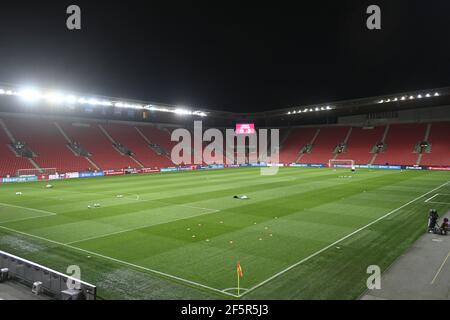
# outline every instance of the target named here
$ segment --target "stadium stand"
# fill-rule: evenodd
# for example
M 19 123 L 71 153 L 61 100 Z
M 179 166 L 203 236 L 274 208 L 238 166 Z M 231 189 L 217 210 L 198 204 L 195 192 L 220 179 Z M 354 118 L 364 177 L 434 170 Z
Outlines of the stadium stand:
M 385 128 L 384 126 L 380 126 L 372 129 L 368 129 L 357 127 L 352 128 L 352 131 L 347 143 L 347 148 L 345 152 L 338 155 L 335 159 L 351 159 L 355 161 L 355 164 L 369 164 L 373 156 L 373 153 L 371 153 L 372 146 L 381 141 Z
M 333 152 L 338 144 L 345 141 L 350 129 L 349 127 L 322 127 L 313 144 L 311 153 L 307 153 L 302 156 L 300 163 L 328 163 L 328 161 L 336 156 Z
M 141 163 L 146 167 L 158 167 L 170 165 L 172 164 L 167 161 L 167 157 L 163 155 L 158 155 L 154 149 L 150 145 L 139 132 L 136 128 L 130 125 L 115 124 L 102 125 L 108 133 L 117 141 L 123 144 L 131 150 L 134 154 L 133 158 L 137 160 Z
M 100 169 L 121 169 L 130 167 L 131 168 L 139 168 L 139 165 L 128 156 L 120 154 L 113 146 L 113 142 L 109 138 L 100 128 L 98 124 L 93 122 L 73 123 L 69 122 L 59 121 L 59 124 L 70 138 L 79 142 L 93 155 L 90 158 Z
M 306 144 L 310 144 L 312 142 L 318 131 L 318 128 L 294 128 L 289 134 L 284 142 L 281 146 L 280 157 L 280 161 L 283 163 L 293 163 L 298 161 L 301 155 L 301 150 Z
M 417 165 L 418 154 L 414 152 L 415 145 L 420 141 L 424 140 L 427 126 L 426 124 L 395 124 L 391 125 L 385 141 L 387 145 L 386 152 L 378 154 L 374 163 L 375 164 L 386 164 L 386 163 L 394 165 Z
M 16 175 L 17 170 L 22 169 L 35 169 L 35 168 L 28 159 L 16 156 L 9 146 L 12 141 L 8 136 L 5 131 L 1 126 L 0 128 L 0 153 L 1 157 L 0 166 L 0 176 L 5 176 L 9 175 L 13 176 Z
M 127 122 L 98 122 L 90 120 L 80 122 L 39 118 L 15 117 L 3 116 L 0 120 L 0 176 L 15 175 L 19 169 L 56 168 L 58 172 L 62 172 L 109 169 L 169 167 L 175 165 L 170 159 L 170 153 L 176 142 L 170 140 L 171 130 L 166 128 Z M 352 159 L 357 164 L 375 164 L 445 166 L 450 165 L 450 122 L 436 122 L 434 123 L 422 123 L 394 124 L 370 128 L 339 126 L 301 127 L 283 130 L 280 136 L 282 143 L 280 151 L 280 163 L 327 163 L 331 159 L 343 160 Z M 32 159 L 18 156 L 10 145 L 20 141 L 32 150 Z M 385 151 L 376 154 L 374 148 L 381 142 L 385 143 Z
M 16 140 L 24 142 L 28 145 L 35 154 L 34 161 L 38 164 L 40 168 L 56 168 L 62 172 L 77 170 L 86 170 L 90 165 L 88 161 L 82 157 L 75 156 L 71 150 L 67 146 L 67 142 L 53 122 L 49 120 L 18 118 L 6 118 L 4 122 Z M 27 166 L 23 168 L 29 168 Z
M 169 129 L 163 128 L 159 128 L 151 126 L 135 126 L 135 130 L 139 133 L 148 144 L 151 145 L 157 154 L 159 153 L 158 158 L 154 158 L 155 162 L 154 166 L 159 167 L 170 166 L 174 165 L 170 158 L 170 153 L 173 147 L 177 143 L 171 141 L 171 133 Z
M 448 122 L 432 123 L 430 133 L 428 140 L 431 145 L 431 153 L 424 153 L 422 158 L 421 165 L 432 166 L 448 166 L 450 163 L 450 123 Z

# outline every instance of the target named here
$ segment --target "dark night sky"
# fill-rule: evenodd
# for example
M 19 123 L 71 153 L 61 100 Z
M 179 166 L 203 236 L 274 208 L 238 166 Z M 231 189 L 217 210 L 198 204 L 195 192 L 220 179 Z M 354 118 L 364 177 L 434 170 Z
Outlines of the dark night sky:
M 16 1 L 12 4 L 3 3 L 0 12 L 0 82 L 29 85 L 190 106 L 232 111 L 257 111 L 427 88 L 450 86 L 450 5 L 449 1 L 361 1 L 303 1 L 287 2 L 237 1 L 99 1 Z M 65 26 L 66 7 L 70 4 L 78 4 L 82 10 L 82 31 L 68 31 Z M 366 9 L 369 4 L 379 4 L 382 11 L 382 31 L 369 31 L 366 27 Z

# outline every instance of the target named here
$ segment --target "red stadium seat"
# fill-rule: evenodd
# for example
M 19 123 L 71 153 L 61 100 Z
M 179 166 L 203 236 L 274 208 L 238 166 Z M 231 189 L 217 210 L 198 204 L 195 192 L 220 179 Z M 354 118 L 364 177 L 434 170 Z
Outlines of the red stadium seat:
M 386 152 L 378 154 L 374 163 L 375 164 L 384 164 L 388 163 L 394 165 L 415 165 L 418 158 L 418 153 L 414 153 L 414 149 L 416 144 L 424 139 L 427 125 L 425 124 L 395 124 L 390 126 L 385 142 L 387 146 Z
M 421 164 L 427 166 L 446 166 L 450 165 L 450 122 L 444 122 L 440 123 L 432 123 L 431 128 L 430 134 L 428 140 L 432 146 L 431 153 L 424 153 L 422 159 Z

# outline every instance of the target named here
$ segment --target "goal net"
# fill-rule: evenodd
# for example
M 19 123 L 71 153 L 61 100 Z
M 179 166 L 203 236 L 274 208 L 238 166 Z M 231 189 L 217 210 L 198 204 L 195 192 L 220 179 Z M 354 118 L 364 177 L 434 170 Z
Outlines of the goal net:
M 330 168 L 354 168 L 355 163 L 354 160 L 346 160 L 330 159 L 328 164 Z
M 30 176 L 49 175 L 53 175 L 57 173 L 57 169 L 55 168 L 44 168 L 40 169 L 18 169 L 17 172 L 17 176 Z

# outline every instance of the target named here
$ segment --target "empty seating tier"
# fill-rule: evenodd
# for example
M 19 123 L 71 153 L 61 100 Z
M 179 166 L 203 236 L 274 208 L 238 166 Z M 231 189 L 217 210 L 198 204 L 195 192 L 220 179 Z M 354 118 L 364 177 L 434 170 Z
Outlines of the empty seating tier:
M 41 168 L 55 168 L 60 172 L 87 170 L 91 165 L 85 158 L 76 156 L 67 146 L 67 141 L 58 129 L 53 121 L 48 120 L 21 118 L 3 118 L 4 122 L 16 140 L 26 143 L 36 155 L 33 159 Z
M 424 140 L 427 124 L 395 124 L 390 126 L 388 133 L 385 140 L 387 147 L 384 153 L 379 153 L 376 158 L 374 164 L 411 165 L 415 165 L 418 158 L 418 154 L 414 152 L 415 145 L 420 141 Z
M 424 153 L 422 159 L 421 164 L 427 166 L 446 166 L 450 165 L 450 122 L 443 123 L 432 123 L 430 133 L 428 141 L 431 145 L 431 153 Z
M 59 172 L 82 171 L 100 169 L 106 170 L 111 169 L 138 168 L 143 166 L 151 168 L 175 166 L 170 159 L 170 152 L 177 142 L 172 142 L 169 129 L 140 124 L 114 122 L 100 123 L 93 120 L 76 121 L 6 116 L 1 116 L 6 129 L 0 125 L 0 176 L 15 175 L 19 169 L 35 169 L 34 164 L 25 157 L 17 156 L 10 146 L 12 139 L 22 142 L 32 150 L 35 163 L 41 168 L 54 168 Z M 345 160 L 354 160 L 356 164 L 368 164 L 374 159 L 374 164 L 411 165 L 419 164 L 429 166 L 450 166 L 450 121 L 430 124 L 390 124 L 388 131 L 384 125 L 369 130 L 360 127 L 338 126 L 329 126 L 296 128 L 288 130 L 287 136 L 283 133 L 279 138 L 285 138 L 280 150 L 280 162 L 288 164 L 294 162 L 310 164 L 314 163 L 327 164 L 330 159 Z M 69 142 L 77 142 L 88 151 L 89 161 L 83 156 L 79 156 L 68 147 Z M 382 140 L 386 131 L 385 141 L 386 149 L 374 157 L 373 147 Z M 430 143 L 430 148 L 421 154 L 415 152 L 416 144 L 426 140 Z M 132 152 L 131 156 L 119 152 L 112 143 L 121 144 Z M 344 142 L 346 146 L 344 153 L 334 154 L 336 146 Z M 301 153 L 302 148 L 311 144 L 309 152 Z M 202 143 L 204 148 L 209 143 Z
M 311 143 L 318 129 L 316 128 L 296 128 L 291 131 L 281 147 L 280 158 L 280 162 L 285 163 L 292 163 L 296 161 L 300 154 L 301 149 L 307 144 Z
M 113 143 L 100 128 L 98 124 L 93 122 L 79 123 L 64 122 L 58 121 L 60 125 L 70 138 L 82 144 L 92 155 L 90 158 L 102 169 L 122 169 L 130 167 L 131 168 L 139 168 L 139 165 L 128 156 L 126 155 L 122 155 L 113 147 Z
M 347 142 L 347 148 L 346 152 L 338 155 L 336 159 L 350 160 L 354 160 L 356 164 L 369 164 L 373 156 L 373 153 L 371 153 L 372 147 L 377 143 L 381 141 L 385 128 L 386 127 L 376 127 L 372 129 L 366 129 L 358 127 L 354 127 Z
M 301 159 L 300 163 L 321 163 L 326 164 L 331 159 L 335 156 L 334 151 L 335 148 L 338 144 L 343 142 L 349 130 L 349 127 L 322 127 L 318 135 L 313 144 L 312 153 L 306 153 Z

